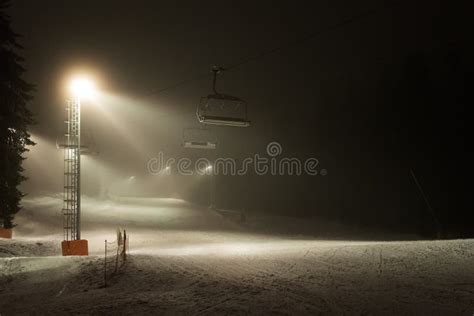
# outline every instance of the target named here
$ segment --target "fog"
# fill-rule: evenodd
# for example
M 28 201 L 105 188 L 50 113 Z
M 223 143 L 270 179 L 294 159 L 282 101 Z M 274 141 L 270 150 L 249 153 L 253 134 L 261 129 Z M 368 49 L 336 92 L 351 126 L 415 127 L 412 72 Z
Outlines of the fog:
M 286 2 L 268 1 L 102 1 L 14 0 L 6 10 L 11 17 L 12 29 L 21 35 L 18 54 L 24 57 L 24 81 L 37 87 L 28 106 L 37 122 L 29 127 L 35 145 L 25 154 L 22 208 L 15 216 L 13 229 L 1 229 L 0 248 L 0 314 L 50 314 L 337 315 L 442 315 L 472 314 L 474 288 L 472 186 L 472 117 L 474 65 L 474 22 L 468 2 L 347 0 Z M 81 119 L 80 191 L 75 180 L 78 155 L 65 144 L 66 123 L 71 125 L 72 147 L 77 145 L 74 125 L 65 119 L 75 115 L 79 98 Z M 1 15 L 2 32 L 6 19 Z
M 149 9 L 138 7 L 131 11 L 119 5 L 114 11 L 106 4 L 84 1 L 82 11 L 50 1 L 48 17 L 41 18 L 32 12 L 42 11 L 40 4 L 17 0 L 10 10 L 15 29 L 22 34 L 29 79 L 39 87 L 31 106 L 38 123 L 31 129 L 38 143 L 27 156 L 25 167 L 29 180 L 24 186 L 26 194 L 62 192 L 61 153 L 54 148 L 64 132 L 65 81 L 74 70 L 89 73 L 97 79 L 98 95 L 82 104 L 83 145 L 93 145 L 98 155 L 83 157 L 82 191 L 91 196 L 117 195 L 180 198 L 203 206 L 209 204 L 210 178 L 180 175 L 175 172 L 166 177 L 150 175 L 146 164 L 161 152 L 168 158 L 208 159 L 231 158 L 239 162 L 256 154 L 265 155 L 268 143 L 279 142 L 283 151 L 277 158 L 317 159 L 326 176 L 291 176 L 257 175 L 254 171 L 238 176 L 216 175 L 214 200 L 218 208 L 330 220 L 374 230 L 383 229 L 432 237 L 434 233 L 433 220 L 409 173 L 414 170 L 449 235 L 465 236 L 470 234 L 469 180 L 471 157 L 464 150 L 470 130 L 467 111 L 471 95 L 464 93 L 471 71 L 471 19 L 461 5 L 419 1 L 408 9 L 401 5 L 387 6 L 371 1 L 356 4 L 342 0 L 334 4 L 317 3 L 310 11 L 288 4 L 277 6 L 242 2 L 234 8 L 240 14 L 233 14 L 221 3 L 192 4 L 179 9 L 151 4 Z M 231 66 L 276 47 L 281 49 L 220 74 L 217 90 L 246 99 L 251 126 L 247 128 L 211 126 L 211 131 L 218 144 L 216 150 L 192 150 L 181 147 L 184 129 L 200 127 L 195 114 L 200 99 L 212 92 L 211 66 Z M 338 28 L 331 28 L 347 18 L 375 8 L 379 10 Z M 303 39 L 315 32 L 319 35 L 307 41 Z M 81 23 L 84 12 L 88 12 L 87 23 Z M 133 185 L 126 184 L 133 177 Z

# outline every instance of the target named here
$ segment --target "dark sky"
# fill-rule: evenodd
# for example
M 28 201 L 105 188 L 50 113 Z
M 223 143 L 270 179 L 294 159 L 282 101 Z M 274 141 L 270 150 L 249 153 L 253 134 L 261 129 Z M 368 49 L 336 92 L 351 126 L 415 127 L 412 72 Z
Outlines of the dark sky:
M 14 29 L 21 34 L 29 80 L 39 87 L 31 106 L 39 123 L 33 127 L 34 134 L 53 143 L 63 132 L 64 99 L 63 80 L 72 69 L 87 69 L 99 76 L 101 89 L 119 98 L 116 108 L 108 109 L 116 119 L 115 129 L 96 109 L 85 109 L 83 115 L 85 128 L 93 134 L 102 154 L 96 159 L 127 174 L 146 177 L 146 160 L 161 151 L 174 155 L 186 155 L 179 146 L 183 128 L 197 125 L 194 112 L 200 97 L 211 92 L 210 67 L 232 65 L 277 47 L 285 48 L 251 61 L 222 74 L 219 79 L 219 90 L 248 100 L 252 127 L 247 129 L 213 128 L 219 140 L 219 149 L 211 155 L 240 158 L 263 152 L 270 141 L 278 141 L 288 156 L 318 158 L 329 174 L 325 177 L 217 177 L 218 200 L 223 207 L 252 209 L 306 216 L 320 216 L 377 226 L 418 227 L 430 219 L 409 177 L 409 169 L 416 169 L 439 214 L 447 221 L 464 222 L 472 208 L 463 202 L 456 206 L 460 214 L 453 215 L 448 201 L 463 200 L 468 191 L 461 193 L 469 173 L 463 168 L 447 178 L 432 170 L 451 170 L 465 164 L 451 157 L 465 157 L 467 138 L 465 105 L 466 69 L 472 46 L 472 21 L 467 4 L 436 1 L 311 1 L 286 1 L 281 3 L 273 1 L 48 1 L 14 0 L 10 11 Z M 61 165 L 36 177 L 30 170 L 32 187 L 54 183 L 53 188 L 61 188 Z M 152 93 L 206 72 L 210 75 L 158 94 Z M 448 192 L 453 183 L 461 183 L 457 192 Z M 287 45 L 316 33 L 314 38 Z M 196 189 L 192 196 L 198 200 L 202 192 Z M 440 151 L 438 143 L 451 144 Z M 437 111 L 443 101 L 446 106 L 444 111 Z M 440 125 L 449 132 L 439 132 Z M 448 106 L 445 101 L 458 100 Z M 449 87 L 439 93 L 438 87 Z

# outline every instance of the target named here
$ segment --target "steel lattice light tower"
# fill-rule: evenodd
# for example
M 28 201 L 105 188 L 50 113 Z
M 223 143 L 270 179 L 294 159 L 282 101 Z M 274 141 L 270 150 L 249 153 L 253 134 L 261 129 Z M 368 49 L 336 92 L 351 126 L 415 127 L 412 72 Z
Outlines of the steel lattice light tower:
M 64 182 L 63 217 L 64 240 L 62 243 L 62 251 L 63 255 L 88 255 L 88 241 L 81 239 L 81 139 L 81 97 L 90 95 L 93 89 L 93 84 L 88 80 L 84 78 L 77 78 L 71 82 L 72 99 L 67 101 L 67 112 L 66 129 L 64 149 Z

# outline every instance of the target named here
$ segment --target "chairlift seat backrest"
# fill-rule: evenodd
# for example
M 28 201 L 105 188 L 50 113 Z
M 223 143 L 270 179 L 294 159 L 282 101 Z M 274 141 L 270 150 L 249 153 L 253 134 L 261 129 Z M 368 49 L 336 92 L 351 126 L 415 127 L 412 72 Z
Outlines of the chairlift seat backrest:
M 221 94 L 213 94 L 202 98 L 197 112 L 197 116 L 200 123 L 211 125 L 246 127 L 250 125 L 250 122 L 247 118 L 247 105 L 245 101 L 239 98 L 233 96 Z

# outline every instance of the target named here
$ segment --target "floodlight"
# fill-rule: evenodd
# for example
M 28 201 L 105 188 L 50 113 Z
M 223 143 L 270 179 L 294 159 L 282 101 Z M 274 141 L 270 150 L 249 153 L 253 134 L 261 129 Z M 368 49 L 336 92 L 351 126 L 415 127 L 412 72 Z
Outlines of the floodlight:
M 94 83 L 89 79 L 85 77 L 76 77 L 71 81 L 70 86 L 70 90 L 76 98 L 77 97 L 88 97 L 92 95 L 94 93 L 95 89 Z

